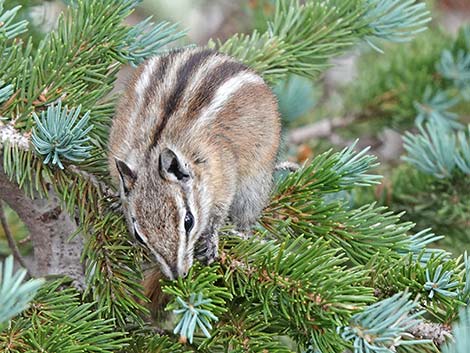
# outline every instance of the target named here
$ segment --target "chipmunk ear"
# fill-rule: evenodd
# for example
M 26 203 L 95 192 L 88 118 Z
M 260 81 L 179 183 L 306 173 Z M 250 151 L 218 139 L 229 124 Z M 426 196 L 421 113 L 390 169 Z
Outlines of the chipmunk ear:
M 160 155 L 159 166 L 159 170 L 162 178 L 169 180 L 184 182 L 188 181 L 192 177 L 188 166 L 182 161 L 178 157 L 175 152 L 167 148 L 162 151 Z
M 129 192 L 134 186 L 135 182 L 137 178 L 137 175 L 125 162 L 115 158 L 116 166 L 119 173 L 124 193 L 127 195 Z

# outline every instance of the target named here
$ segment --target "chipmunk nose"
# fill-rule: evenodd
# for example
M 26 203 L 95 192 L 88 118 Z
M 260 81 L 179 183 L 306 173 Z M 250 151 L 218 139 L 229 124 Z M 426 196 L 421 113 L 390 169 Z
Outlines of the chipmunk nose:
M 184 278 L 186 277 L 188 273 L 188 269 L 184 268 L 185 269 L 178 268 L 177 266 L 173 266 L 171 270 L 172 270 L 172 274 L 174 279 L 176 279 L 180 277 Z

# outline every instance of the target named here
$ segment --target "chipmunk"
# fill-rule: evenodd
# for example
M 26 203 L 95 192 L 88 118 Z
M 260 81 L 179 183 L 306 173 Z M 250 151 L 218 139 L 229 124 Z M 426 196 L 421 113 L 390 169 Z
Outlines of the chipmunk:
M 151 58 L 137 68 L 120 101 L 112 125 L 109 141 L 109 165 L 111 174 L 119 187 L 124 212 L 131 232 L 140 243 L 149 248 L 157 261 L 163 274 L 170 279 L 186 276 L 195 256 L 196 243 L 202 244 L 203 252 L 197 255 L 208 263 L 216 259 L 218 247 L 218 229 L 229 218 L 240 231 L 248 230 L 255 222 L 267 202 L 272 186 L 272 178 L 280 137 L 280 120 L 275 96 L 261 77 L 243 64 L 224 54 L 203 48 L 172 50 L 164 55 Z

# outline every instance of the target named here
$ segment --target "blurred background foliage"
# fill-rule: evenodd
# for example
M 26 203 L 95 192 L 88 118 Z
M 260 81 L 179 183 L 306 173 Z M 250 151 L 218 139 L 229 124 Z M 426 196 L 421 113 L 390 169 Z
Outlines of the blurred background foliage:
M 383 183 L 374 188 L 362 188 L 340 196 L 352 206 L 356 207 L 374 201 L 390 207 L 395 211 L 406 211 L 405 219 L 416 223 L 419 230 L 430 228 L 437 234 L 446 235 L 439 245 L 456 254 L 470 249 L 470 176 L 465 173 L 455 173 L 445 179 L 421 170 L 403 159 L 405 154 L 402 137 L 407 131 L 412 134 L 420 133 L 417 125 L 431 121 L 435 121 L 456 134 L 470 124 L 470 2 L 466 0 L 427 1 L 433 11 L 433 20 L 429 29 L 407 44 L 388 44 L 381 48 L 384 53 L 379 53 L 365 45 L 336 60 L 333 68 L 314 81 L 292 75 L 273 89 L 278 97 L 284 126 L 284 142 L 280 158 L 302 163 L 333 147 L 337 150 L 359 138 L 358 149 L 370 145 L 381 162 L 378 172 L 384 175 Z M 138 9 L 128 20 L 133 24 L 151 15 L 156 19 L 179 23 L 180 27 L 188 29 L 188 35 L 181 44 L 205 45 L 209 39 L 225 39 L 237 32 L 249 32 L 254 29 L 266 30 L 262 15 L 273 11 L 273 0 L 252 0 L 235 2 L 228 0 L 144 0 Z M 33 45 L 53 27 L 64 3 L 60 1 L 20 0 L 6 0 L 5 8 L 23 5 L 20 16 L 30 21 L 29 32 L 25 36 L 33 35 Z M 8 222 L 19 242 L 22 253 L 27 254 L 31 249 L 27 231 L 13 211 L 7 208 Z M 124 67 L 114 93 L 118 93 L 132 69 Z M 0 256 L 6 256 L 9 250 L 2 229 L 0 229 Z M 325 121 L 330 122 L 325 132 L 319 129 Z M 304 133 L 301 138 L 293 138 L 311 129 L 314 133 Z

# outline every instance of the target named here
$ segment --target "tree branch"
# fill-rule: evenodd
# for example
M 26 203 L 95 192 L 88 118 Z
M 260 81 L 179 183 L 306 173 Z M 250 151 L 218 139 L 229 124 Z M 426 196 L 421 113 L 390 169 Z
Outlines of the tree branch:
M 324 119 L 315 123 L 291 130 L 288 137 L 289 142 L 295 144 L 299 144 L 315 138 L 324 138 L 328 137 L 332 134 L 334 129 L 339 128 L 345 127 L 349 125 L 355 121 L 355 117 L 346 117 L 342 118 Z
M 0 145 L 7 143 L 11 146 L 17 145 L 20 149 L 25 150 L 29 150 L 30 146 L 29 147 L 30 140 L 29 133 L 22 134 L 14 128 L 14 120 L 9 123 L 3 123 L 0 116 Z
M 76 286 L 80 288 L 84 288 L 84 270 L 80 260 L 83 247 L 83 241 L 80 233 L 70 240 L 70 235 L 77 233 L 77 226 L 74 220 L 62 209 L 59 198 L 50 190 L 48 199 L 42 199 L 38 198 L 32 199 L 26 196 L 16 183 L 10 181 L 0 165 L 0 197 L 18 214 L 29 230 L 34 250 L 34 259 L 31 268 L 31 275 L 36 277 L 50 275 L 66 275 L 73 279 Z M 0 160 L 2 155 L 0 152 Z
M 452 338 L 451 328 L 442 324 L 427 322 L 421 322 L 407 330 L 415 337 L 421 339 L 427 339 L 431 340 L 439 347 L 445 343 L 448 338 Z
M 23 268 L 27 270 L 28 275 L 31 277 L 31 272 L 28 267 L 23 258 L 18 248 L 15 240 L 10 230 L 6 217 L 2 201 L 0 199 L 0 223 L 3 229 L 9 246 L 15 259 Z
M 113 191 L 110 186 L 103 182 L 99 180 L 98 179 L 95 175 L 85 171 L 74 165 L 68 165 L 66 168 L 73 173 L 80 176 L 85 179 L 89 181 L 94 186 L 106 197 L 111 199 L 118 198 L 119 194 L 118 193 Z

